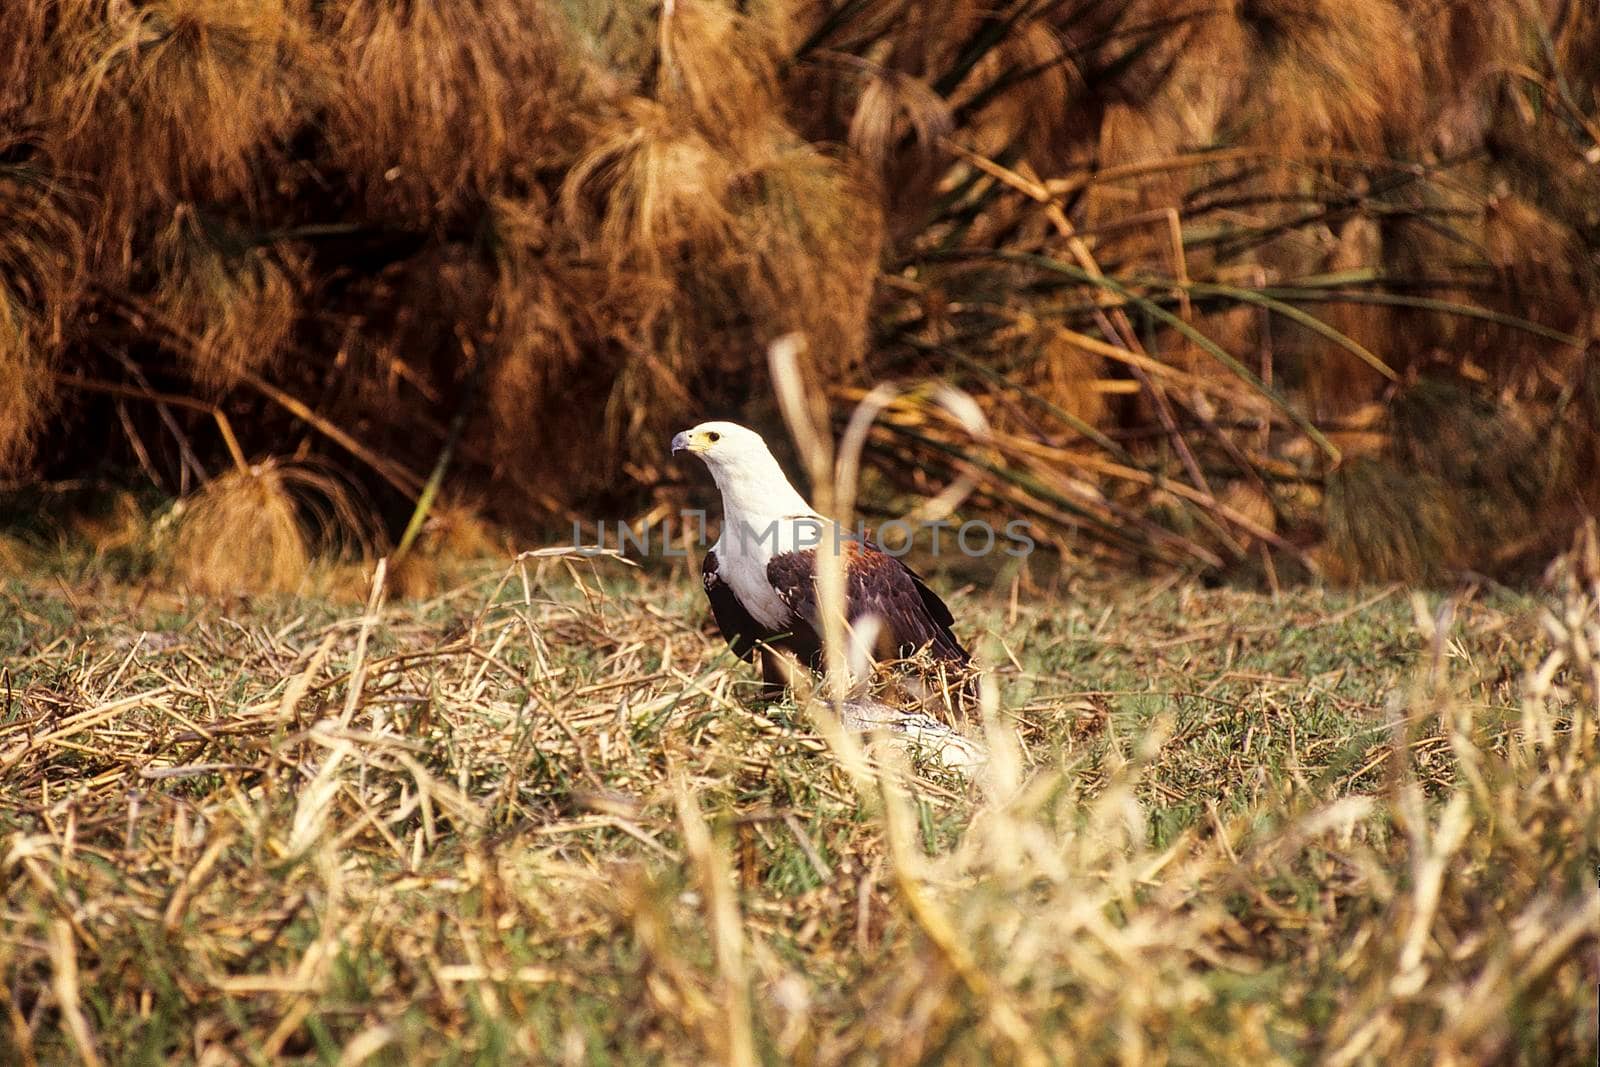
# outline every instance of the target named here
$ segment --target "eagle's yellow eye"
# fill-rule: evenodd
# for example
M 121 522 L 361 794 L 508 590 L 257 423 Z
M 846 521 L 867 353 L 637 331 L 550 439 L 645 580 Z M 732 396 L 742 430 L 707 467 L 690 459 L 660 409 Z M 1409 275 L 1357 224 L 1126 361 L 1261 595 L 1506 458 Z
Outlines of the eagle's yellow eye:
M 716 443 L 720 438 L 720 433 L 715 431 L 710 431 L 706 433 L 706 438 L 709 443 Z

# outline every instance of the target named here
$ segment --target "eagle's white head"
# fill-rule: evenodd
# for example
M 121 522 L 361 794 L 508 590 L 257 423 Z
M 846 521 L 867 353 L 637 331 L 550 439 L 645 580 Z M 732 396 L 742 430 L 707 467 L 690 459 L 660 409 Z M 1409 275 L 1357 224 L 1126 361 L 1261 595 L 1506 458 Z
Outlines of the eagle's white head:
M 755 431 L 735 423 L 723 421 L 709 421 L 675 435 L 671 444 L 673 455 L 685 451 L 698 455 L 714 471 L 722 466 L 739 463 L 755 456 L 764 456 L 771 460 L 771 453 L 762 437 Z
M 672 454 L 687 452 L 697 456 L 705 463 L 722 493 L 725 513 L 730 517 L 767 518 L 815 514 L 791 484 L 762 437 L 753 430 L 731 422 L 713 421 L 700 424 L 675 436 L 671 443 Z

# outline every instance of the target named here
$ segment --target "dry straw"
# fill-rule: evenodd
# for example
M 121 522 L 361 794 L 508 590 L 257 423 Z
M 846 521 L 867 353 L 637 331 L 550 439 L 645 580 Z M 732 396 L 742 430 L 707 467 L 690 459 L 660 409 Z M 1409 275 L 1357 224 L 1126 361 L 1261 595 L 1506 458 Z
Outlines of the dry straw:
M 158 294 L 159 305 L 175 326 L 194 337 L 194 344 L 184 353 L 191 362 L 193 376 L 203 388 L 216 392 L 237 384 L 244 375 L 270 371 L 288 340 L 298 314 L 298 296 L 293 280 L 295 265 L 290 254 L 252 245 L 249 236 L 207 224 L 189 206 L 179 206 L 170 223 L 156 238 L 153 250 L 166 285 Z
M 308 92 L 318 85 L 318 56 L 307 43 L 300 7 L 294 1 L 244 4 L 223 0 L 171 0 L 150 5 L 69 3 L 61 6 L 60 20 L 50 38 L 53 49 L 35 105 L 54 108 L 61 165 L 67 173 L 90 175 L 101 192 L 103 232 L 95 250 L 121 254 L 121 266 L 128 267 L 127 226 L 149 211 L 179 200 L 228 200 L 266 194 L 251 165 L 264 148 L 289 129 Z
M 981 463 L 962 457 L 962 430 L 932 414 L 880 423 L 863 445 L 876 504 L 963 477 L 976 483 L 969 507 L 1030 514 L 1059 549 L 1201 569 L 1416 575 L 1464 567 L 1506 575 L 1536 570 L 1595 502 L 1581 472 L 1596 420 L 1585 396 L 1597 274 L 1591 255 L 1597 119 L 1593 18 L 1576 5 L 1283 1 L 1220 4 L 941 0 L 931 4 L 434 2 L 170 0 L 154 3 L 18 0 L 0 14 L 0 461 L 30 477 L 92 473 L 109 455 L 171 495 L 194 490 L 235 459 L 211 412 L 224 410 L 243 454 L 355 463 L 384 515 L 412 515 L 427 475 L 448 455 L 450 489 L 528 527 L 587 511 L 661 505 L 660 440 L 711 410 L 734 412 L 767 395 L 765 345 L 790 330 L 806 335 L 817 380 L 837 404 L 884 382 L 941 378 L 972 393 L 998 435 Z M 1449 468 L 1451 442 L 1418 462 L 1418 437 L 1401 424 L 1410 395 L 1443 387 L 1459 396 L 1446 423 L 1482 422 L 1490 440 L 1533 426 L 1551 461 L 1534 500 Z M 1388 485 L 1420 468 L 1451 501 L 1411 533 L 1395 530 L 1344 477 L 1339 460 L 1378 464 Z M 1435 559 L 1387 547 L 1404 542 L 1449 548 Z M 82 424 L 116 427 L 104 440 L 74 432 Z M 1481 520 L 1511 504 L 1509 529 Z
M 1335 605 L 1308 591 L 1270 598 L 1173 582 L 1091 589 L 1092 613 L 1023 605 L 1010 625 L 1002 598 L 966 597 L 963 626 L 990 625 L 1006 644 L 1056 626 L 1082 655 L 1065 674 L 1032 656 L 984 712 L 993 759 L 974 782 L 829 745 L 779 707 L 750 707 L 716 637 L 690 622 L 699 592 L 648 578 L 626 585 L 611 562 L 545 550 L 423 603 L 386 602 L 387 575 L 378 567 L 365 606 L 342 612 L 299 599 L 242 610 L 130 603 L 14 585 L 9 609 L 31 627 L 0 673 L 0 792 L 9 933 L 0 943 L 5 1052 L 18 1062 L 317 1055 L 440 1062 L 468 1050 L 538 1060 L 583 1059 L 587 1050 L 673 1062 L 1105 1061 L 1569 1062 L 1595 1047 L 1587 972 L 1600 918 L 1586 846 L 1600 829 L 1600 553 L 1591 530 L 1550 574 L 1550 593 L 1520 603 L 1418 599 L 1415 622 L 1393 587 Z M 1349 642 L 1350 664 L 1318 677 L 1240 670 L 1238 637 L 1283 636 L 1286 616 L 1319 640 Z M 1133 654 L 1143 689 L 1118 694 L 1112 661 Z M 1414 671 L 1379 653 L 1400 643 L 1418 650 Z M 82 626 L 107 636 L 87 645 L 69 639 Z
M 259 592 L 293 592 L 305 583 L 315 551 L 334 554 L 342 547 L 371 551 L 372 541 L 349 543 L 351 534 L 359 537 L 366 524 L 349 490 L 334 476 L 317 469 L 269 461 L 224 472 L 191 499 L 181 502 L 175 516 L 170 551 L 174 577 L 180 586 L 202 593 L 237 595 Z

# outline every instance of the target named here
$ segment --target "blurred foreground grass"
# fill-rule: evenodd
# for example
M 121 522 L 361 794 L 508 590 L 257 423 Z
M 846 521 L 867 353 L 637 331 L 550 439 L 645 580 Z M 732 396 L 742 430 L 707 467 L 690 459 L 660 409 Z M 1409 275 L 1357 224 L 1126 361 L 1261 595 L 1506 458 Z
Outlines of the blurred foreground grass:
M 691 577 L 546 558 L 490 569 L 433 599 L 349 604 L 297 597 L 207 602 L 95 582 L 14 582 L 0 589 L 0 838 L 5 890 L 0 938 L 0 1060 L 19 1063 L 499 1062 L 846 1063 L 1587 1062 L 1593 1058 L 1599 808 L 1600 590 L 1592 551 L 1558 566 L 1551 593 L 1294 590 L 1279 597 L 1179 582 L 1078 577 L 1049 589 L 964 589 L 952 597 L 960 629 L 998 670 L 1002 715 L 988 726 L 993 762 L 973 783 L 929 767 L 849 770 L 791 704 L 748 708 L 749 669 L 731 665 Z

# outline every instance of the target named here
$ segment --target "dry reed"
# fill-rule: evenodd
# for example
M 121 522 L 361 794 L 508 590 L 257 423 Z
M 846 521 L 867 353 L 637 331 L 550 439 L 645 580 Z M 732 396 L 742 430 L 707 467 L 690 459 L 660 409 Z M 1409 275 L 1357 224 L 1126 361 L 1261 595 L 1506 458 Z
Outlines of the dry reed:
M 973 391 L 1004 436 L 979 465 L 935 422 L 880 431 L 869 442 L 884 498 L 932 476 L 978 477 L 973 506 L 1028 510 L 1060 543 L 1218 570 L 1307 563 L 1321 543 L 1361 574 L 1394 538 L 1339 479 L 1340 438 L 1401 479 L 1421 447 L 1386 418 L 1348 429 L 1376 406 L 1402 418 L 1406 393 L 1462 384 L 1503 421 L 1545 425 L 1552 457 L 1539 499 L 1511 502 L 1563 536 L 1584 513 L 1576 457 L 1595 434 L 1589 410 L 1568 403 L 1590 372 L 1600 104 L 1587 56 L 1596 22 L 1574 5 L 1243 0 L 1205 7 L 1162 0 L 1006 0 L 1000 4 L 624 3 L 167 0 L 146 4 L 16 0 L 0 27 L 0 462 L 26 473 L 80 474 L 110 460 L 178 494 L 233 457 L 209 421 L 217 404 L 250 455 L 357 457 L 384 515 L 410 515 L 417 488 L 448 452 L 452 487 L 526 528 L 579 513 L 661 503 L 660 440 L 707 412 L 771 414 L 762 351 L 775 335 L 803 331 L 816 372 L 843 398 L 887 380 L 936 378 Z M 1420 543 L 1454 548 L 1409 570 L 1527 571 L 1551 548 L 1483 521 L 1501 490 L 1455 480 L 1437 454 L 1422 464 L 1452 501 Z

